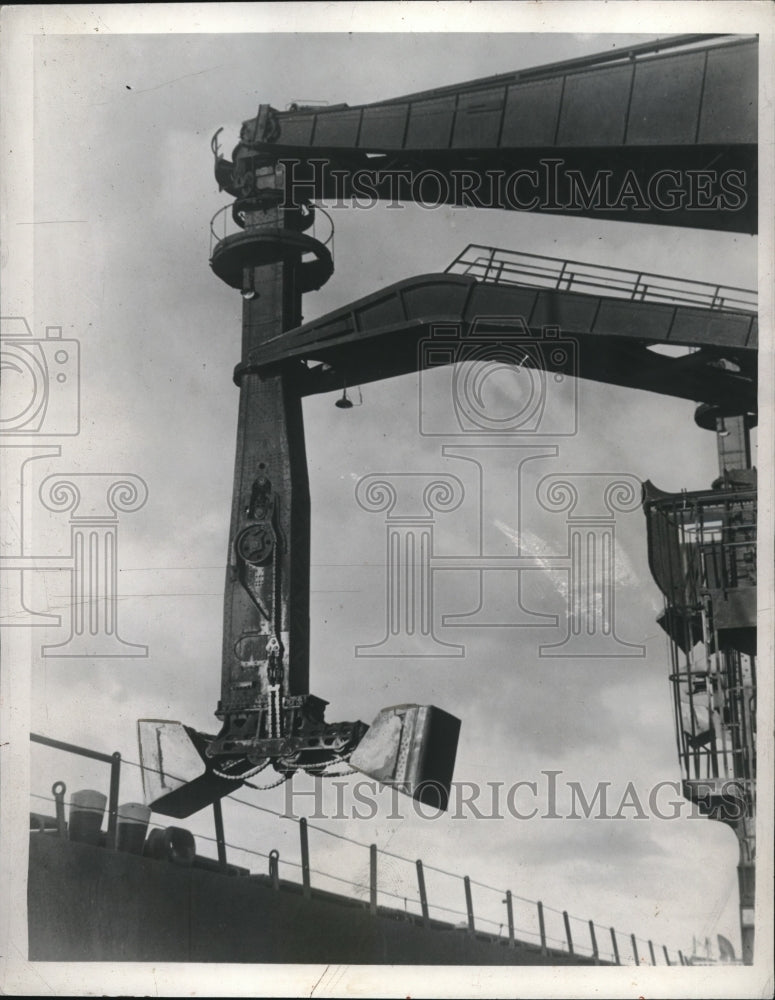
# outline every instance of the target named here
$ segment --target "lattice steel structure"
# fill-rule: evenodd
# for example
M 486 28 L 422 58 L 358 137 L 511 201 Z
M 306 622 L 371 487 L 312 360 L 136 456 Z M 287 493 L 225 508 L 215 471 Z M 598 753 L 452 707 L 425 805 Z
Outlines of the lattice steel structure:
M 752 961 L 755 845 L 756 757 L 756 546 L 757 506 L 755 469 L 724 474 L 709 491 L 666 494 L 647 483 L 644 488 L 644 508 L 647 516 L 650 568 L 665 598 L 665 609 L 658 621 L 669 637 L 675 728 L 684 795 L 705 815 L 730 825 L 740 844 L 739 879 L 743 960 Z

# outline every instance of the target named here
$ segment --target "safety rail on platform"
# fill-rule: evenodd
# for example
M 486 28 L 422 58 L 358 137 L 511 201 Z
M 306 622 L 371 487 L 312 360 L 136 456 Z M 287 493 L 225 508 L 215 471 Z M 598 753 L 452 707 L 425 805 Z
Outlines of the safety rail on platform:
M 444 931 L 459 931 L 508 948 L 521 947 L 549 957 L 554 953 L 603 964 L 620 965 L 689 965 L 682 951 L 654 945 L 652 941 L 628 935 L 512 892 L 378 847 L 283 812 L 231 795 L 223 801 L 285 819 L 298 827 L 299 860 L 281 857 L 276 849 L 265 851 L 225 840 L 221 799 L 213 803 L 214 837 L 156 823 L 146 824 L 155 831 L 185 833 L 193 841 L 215 846 L 217 860 L 191 853 L 187 862 L 232 876 L 257 875 L 277 890 L 300 892 L 304 898 L 321 897 L 367 908 L 372 915 L 384 915 Z M 109 850 L 122 850 L 117 830 L 122 819 L 129 819 L 130 805 L 118 806 L 121 766 L 144 767 L 140 763 L 123 758 L 118 752 L 109 755 L 32 733 L 30 741 L 50 748 L 110 764 L 110 787 L 107 834 L 100 842 Z M 350 878 L 312 866 L 310 847 L 310 831 L 356 846 L 367 852 L 362 865 L 354 864 L 349 854 Z M 31 812 L 30 829 L 34 836 L 46 833 L 69 839 L 64 806 L 71 806 L 71 823 L 73 799 L 65 799 L 65 782 L 56 781 L 50 795 L 32 793 L 30 798 L 54 804 L 56 817 L 48 817 L 37 811 Z M 227 861 L 227 850 L 245 859 L 262 858 L 268 863 L 266 875 L 250 870 L 249 860 L 241 867 Z M 464 910 L 446 904 L 455 900 L 449 891 L 441 893 L 439 879 L 452 879 Z M 445 904 L 434 901 L 429 889 L 434 879 Z M 289 878 L 280 878 L 280 864 L 291 870 Z M 395 862 L 409 866 L 401 875 Z M 333 882 L 338 892 L 325 888 Z
M 752 290 L 572 260 L 568 260 L 470 243 L 447 268 L 446 273 L 469 275 L 484 283 L 518 285 L 562 291 L 604 295 L 635 301 L 677 305 L 686 305 L 726 312 L 756 312 L 758 308 L 757 293 Z
M 209 226 L 209 254 L 211 258 L 217 247 L 226 239 L 244 232 L 249 223 L 246 210 L 240 207 L 238 203 L 230 202 L 218 209 L 211 218 Z M 308 203 L 303 210 L 310 223 L 311 235 L 325 246 L 330 246 L 333 253 L 334 223 L 330 213 L 316 203 Z M 320 215 L 325 219 L 323 224 L 319 220 Z

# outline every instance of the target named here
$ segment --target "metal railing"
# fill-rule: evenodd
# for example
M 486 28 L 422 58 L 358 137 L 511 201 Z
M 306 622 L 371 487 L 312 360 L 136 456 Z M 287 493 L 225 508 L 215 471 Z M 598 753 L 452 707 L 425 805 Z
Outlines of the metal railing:
M 754 313 L 758 310 L 757 293 L 747 289 L 571 260 L 567 260 L 475 244 L 471 244 L 447 267 L 446 273 L 469 275 L 484 283 L 516 285 L 590 294 L 600 294 L 632 301 L 691 306 L 717 311 Z
M 118 807 L 121 760 L 121 755 L 117 751 L 109 755 L 68 743 L 52 739 L 31 733 L 30 740 L 48 747 L 109 764 L 110 768 L 108 807 L 108 845 L 114 849 L 117 845 Z M 57 803 L 61 826 L 61 799 Z
M 244 210 L 236 210 L 234 202 L 230 202 L 217 210 L 211 218 L 209 226 L 209 256 L 212 257 L 215 250 L 223 241 L 229 237 L 238 235 L 245 231 L 248 221 Z M 325 246 L 330 246 L 333 255 L 334 225 L 332 217 L 324 208 L 316 203 L 311 203 L 306 207 L 313 215 L 311 223 L 311 235 Z M 321 216 L 324 221 L 319 220 Z
M 510 948 L 523 947 L 549 957 L 553 954 L 577 957 L 596 964 L 629 965 L 689 965 L 682 951 L 654 945 L 652 941 L 629 935 L 504 889 L 381 848 L 293 816 L 230 794 L 227 802 L 274 816 L 298 826 L 299 861 L 281 857 L 276 848 L 267 852 L 245 845 L 226 842 L 220 799 L 213 806 L 216 837 L 195 833 L 195 840 L 215 847 L 218 866 L 222 871 L 251 871 L 250 863 L 238 870 L 227 862 L 227 850 L 251 859 L 260 858 L 267 862 L 266 878 L 273 889 L 301 891 L 303 898 L 326 897 L 366 906 L 371 914 L 403 918 L 420 926 L 465 933 Z M 141 763 L 102 753 L 32 733 L 31 741 L 55 749 L 111 764 L 106 848 L 116 850 L 120 775 L 122 765 L 143 769 Z M 310 831 L 359 847 L 364 853 L 363 876 L 351 878 L 313 866 Z M 33 799 L 55 803 L 56 819 L 35 812 L 31 814 L 31 829 L 48 830 L 66 838 L 64 783 L 56 782 L 51 795 L 32 794 Z M 449 893 L 440 893 L 445 903 L 437 902 L 429 890 L 430 877 L 453 879 L 464 909 L 446 904 L 453 901 Z M 403 878 L 397 873 L 394 861 L 407 865 Z M 290 869 L 289 878 L 280 878 L 280 866 Z M 482 912 L 499 912 L 499 920 Z M 164 824 L 150 823 L 150 827 L 164 829 Z M 327 883 L 335 884 L 336 893 L 326 888 Z M 348 857 L 352 873 L 359 870 Z M 490 899 L 490 908 L 483 905 L 484 898 Z

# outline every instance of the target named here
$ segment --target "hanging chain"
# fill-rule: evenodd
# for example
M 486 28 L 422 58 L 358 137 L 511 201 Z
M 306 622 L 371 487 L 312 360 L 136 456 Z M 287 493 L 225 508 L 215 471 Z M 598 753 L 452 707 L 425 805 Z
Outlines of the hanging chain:
M 332 777 L 345 776 L 356 773 L 358 769 L 352 768 L 342 771 L 337 771 L 317 770 L 320 768 L 325 768 L 334 763 L 344 763 L 348 761 L 355 749 L 353 748 L 345 754 L 341 755 L 333 755 L 326 761 L 311 765 L 303 768 L 306 772 L 313 776 L 326 777 Z
M 272 761 L 266 760 L 261 764 L 250 770 L 239 775 L 232 775 L 213 769 L 213 773 L 217 776 L 232 781 L 244 781 L 246 786 L 254 790 L 268 790 L 278 786 L 288 780 L 291 775 L 287 774 L 282 775 L 277 780 L 266 785 L 258 785 L 250 783 L 246 779 L 254 776 L 266 769 Z
M 277 787 L 287 781 L 291 776 L 291 774 L 285 774 L 280 776 L 277 780 L 266 785 L 261 786 L 246 782 L 247 787 L 256 790 L 265 791 Z
M 267 760 L 248 771 L 238 774 L 229 774 L 213 768 L 212 773 L 221 778 L 232 781 L 242 781 L 247 778 L 252 777 L 264 770 L 270 764 L 271 760 Z

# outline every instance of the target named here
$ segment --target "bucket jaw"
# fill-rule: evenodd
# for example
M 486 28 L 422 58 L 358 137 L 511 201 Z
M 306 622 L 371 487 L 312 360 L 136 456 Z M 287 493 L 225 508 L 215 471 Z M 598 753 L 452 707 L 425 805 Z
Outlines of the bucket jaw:
M 460 720 L 437 707 L 406 704 L 386 708 L 381 711 L 349 760 L 350 764 L 361 772 L 418 800 L 443 810 L 447 808 L 460 728 Z
M 460 720 L 433 706 L 407 704 L 383 709 L 369 728 L 361 722 L 331 725 L 332 738 L 324 754 L 319 734 L 306 740 L 303 735 L 280 741 L 260 741 L 261 758 L 256 756 L 259 746 L 224 749 L 222 739 L 203 734 L 177 721 L 145 719 L 137 722 L 145 801 L 154 812 L 177 818 L 187 817 L 235 791 L 249 778 L 270 765 L 286 779 L 301 769 L 316 776 L 326 776 L 329 765 L 344 760 L 363 774 L 437 808 L 446 809 L 456 753 Z M 345 727 L 349 738 L 342 744 L 341 737 Z
M 138 737 L 143 788 L 145 801 L 156 813 L 177 818 L 187 817 L 237 789 L 242 782 L 229 780 L 216 774 L 206 752 L 211 738 L 177 721 L 144 719 L 138 721 Z

